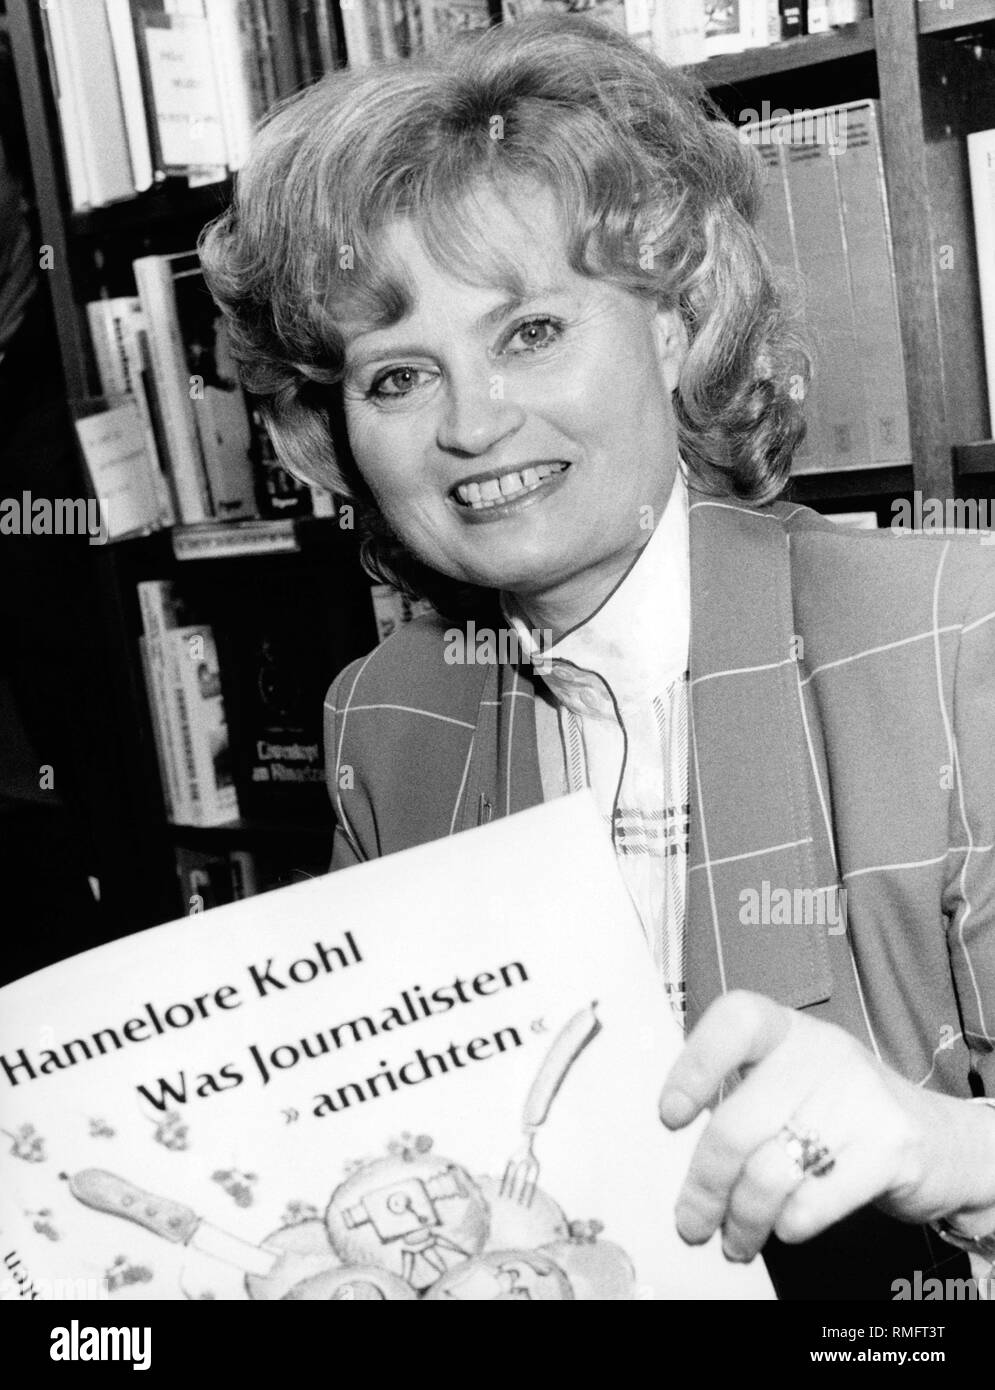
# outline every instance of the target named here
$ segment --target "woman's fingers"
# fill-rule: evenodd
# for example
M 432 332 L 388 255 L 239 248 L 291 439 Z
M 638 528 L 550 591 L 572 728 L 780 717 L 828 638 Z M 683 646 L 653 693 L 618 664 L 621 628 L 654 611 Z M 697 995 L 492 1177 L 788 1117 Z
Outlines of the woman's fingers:
M 679 1128 L 691 1122 L 717 1092 L 725 1078 L 737 1068 L 762 1061 L 786 1037 L 795 1016 L 792 1011 L 763 996 L 744 991 L 733 991 L 715 1001 L 707 1010 L 691 1034 L 665 1082 L 659 1104 L 660 1119 L 669 1128 Z

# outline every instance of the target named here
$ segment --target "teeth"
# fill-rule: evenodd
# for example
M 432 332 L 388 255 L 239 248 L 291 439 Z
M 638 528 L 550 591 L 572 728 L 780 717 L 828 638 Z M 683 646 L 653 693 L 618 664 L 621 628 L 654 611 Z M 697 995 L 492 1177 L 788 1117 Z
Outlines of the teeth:
M 543 463 L 520 471 L 504 474 L 498 479 L 487 479 L 483 483 L 473 482 L 459 485 L 455 491 L 460 502 L 474 509 L 482 509 L 494 505 L 518 494 L 536 488 L 548 477 L 564 470 L 566 464 Z

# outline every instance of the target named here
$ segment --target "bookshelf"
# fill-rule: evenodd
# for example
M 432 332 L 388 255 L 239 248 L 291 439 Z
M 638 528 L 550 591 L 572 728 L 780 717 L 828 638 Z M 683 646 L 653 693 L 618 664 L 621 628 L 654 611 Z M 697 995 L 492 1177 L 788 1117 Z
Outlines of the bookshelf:
M 988 439 L 977 281 L 963 137 L 971 130 L 995 127 L 995 0 L 876 0 L 873 18 L 839 30 L 709 60 L 697 71 L 728 116 L 763 103 L 794 109 L 874 97 L 880 104 L 913 453 L 912 465 L 798 476 L 790 483 L 790 496 L 823 510 L 887 509 L 889 500 L 917 490 L 942 499 L 995 485 L 995 441 Z M 164 820 L 147 701 L 134 646 L 141 625 L 134 586 L 145 577 L 176 577 L 209 597 L 233 586 L 278 585 L 291 592 L 305 577 L 333 585 L 348 619 L 341 664 L 374 644 L 375 634 L 355 540 L 330 520 L 301 519 L 252 556 L 208 558 L 198 547 L 197 528 L 182 528 L 93 550 L 93 564 L 100 611 L 98 639 L 107 676 L 102 701 L 91 701 L 82 738 L 93 784 L 91 821 L 101 842 L 103 898 L 109 936 L 162 921 L 178 912 L 173 849 L 261 847 L 318 856 L 328 847 L 329 825 L 249 818 L 215 829 L 172 826 Z M 138 256 L 190 248 L 200 227 L 223 208 L 232 188 L 228 180 L 193 189 L 171 178 L 126 201 L 81 212 L 71 211 L 37 0 L 0 0 L 0 25 L 9 35 L 27 130 L 37 225 L 43 243 L 53 248 L 53 266 L 47 277 L 68 397 L 96 395 L 99 385 L 83 307 L 100 293 L 131 294 L 131 261 Z M 283 95 L 299 86 L 288 35 L 279 25 L 274 34 Z M 939 263 L 943 247 L 955 248 L 953 273 Z

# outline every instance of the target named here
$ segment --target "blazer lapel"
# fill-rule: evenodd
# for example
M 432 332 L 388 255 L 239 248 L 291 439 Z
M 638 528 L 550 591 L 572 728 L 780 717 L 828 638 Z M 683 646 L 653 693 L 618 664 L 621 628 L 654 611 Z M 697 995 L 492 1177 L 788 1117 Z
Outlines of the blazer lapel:
M 535 727 L 534 694 L 531 671 L 525 663 L 493 663 L 488 665 L 482 682 L 477 724 L 468 761 L 460 829 L 467 829 L 543 803 Z
M 690 846 L 687 903 L 687 976 L 689 1025 L 693 1025 L 713 997 L 735 988 L 754 989 L 795 1008 L 827 999 L 832 989 L 825 924 L 812 920 L 815 912 L 791 910 L 806 903 L 805 890 L 834 887 L 837 881 L 825 821 L 817 805 L 809 742 L 812 736 L 800 691 L 792 598 L 789 540 L 777 514 L 690 493 L 691 630 L 689 737 Z

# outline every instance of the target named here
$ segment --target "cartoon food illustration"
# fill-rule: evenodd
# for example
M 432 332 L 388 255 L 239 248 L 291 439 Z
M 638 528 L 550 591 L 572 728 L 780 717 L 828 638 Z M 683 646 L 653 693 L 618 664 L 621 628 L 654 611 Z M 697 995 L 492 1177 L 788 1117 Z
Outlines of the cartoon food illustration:
M 435 1284 L 426 1295 L 427 1300 L 494 1301 L 562 1301 L 575 1299 L 569 1280 L 555 1261 L 542 1251 L 505 1250 L 489 1252 L 452 1270 Z
M 269 1274 L 263 1275 L 248 1273 L 245 1277 L 245 1289 L 251 1299 L 262 1301 L 276 1301 L 287 1297 L 290 1290 L 307 1278 L 326 1272 L 338 1271 L 340 1264 L 331 1247 L 324 1221 L 319 1217 L 284 1226 L 267 1237 L 262 1244 L 265 1249 L 280 1252 L 281 1257 L 277 1260 Z
M 539 1187 L 535 1188 L 531 1205 L 524 1206 L 516 1200 L 502 1195 L 499 1181 L 489 1176 L 477 1176 L 476 1181 L 488 1204 L 490 1211 L 490 1228 L 484 1250 L 533 1249 L 567 1239 L 569 1232 L 567 1219 L 559 1205 Z
M 597 1221 L 586 1222 L 576 1221 L 570 1223 L 568 1239 L 542 1246 L 541 1252 L 552 1258 L 568 1278 L 576 1299 L 586 1301 L 632 1300 L 635 1296 L 636 1282 L 635 1270 L 626 1252 L 614 1242 L 598 1239 L 603 1225 Z
M 231 1271 L 242 1271 L 247 1298 L 264 1301 L 408 1301 L 419 1298 L 467 1301 L 624 1300 L 635 1298 L 635 1271 L 625 1250 L 603 1238 L 600 1221 L 568 1221 L 558 1203 L 540 1187 L 536 1140 L 571 1067 L 601 1029 L 594 1002 L 572 1016 L 555 1037 L 528 1092 L 521 1117 L 523 1143 L 505 1167 L 502 1178 L 474 1177 L 458 1161 L 434 1154 L 431 1136 L 406 1132 L 389 1144 L 387 1154 L 357 1162 L 333 1191 L 323 1218 L 311 1215 L 315 1207 L 291 1203 L 287 1222 L 258 1245 L 216 1227 L 184 1203 L 147 1193 L 122 1177 L 101 1169 L 85 1169 L 69 1179 L 71 1195 L 90 1208 L 127 1220 L 191 1252 L 180 1276 L 180 1290 L 189 1298 L 231 1297 Z
M 450 1160 L 428 1154 L 406 1156 L 393 1154 L 364 1165 L 335 1189 L 325 1217 L 333 1249 L 345 1264 L 373 1264 L 389 1270 L 406 1280 L 416 1292 L 428 1287 L 452 1267 L 480 1253 L 488 1234 L 489 1214 L 485 1196 L 466 1170 Z

